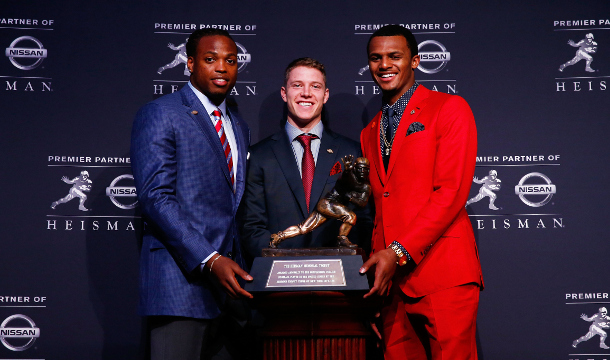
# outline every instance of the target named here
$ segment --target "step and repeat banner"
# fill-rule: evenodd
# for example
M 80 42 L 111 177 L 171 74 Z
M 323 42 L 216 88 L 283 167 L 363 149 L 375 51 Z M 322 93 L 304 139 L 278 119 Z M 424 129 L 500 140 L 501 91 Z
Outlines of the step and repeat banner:
M 465 2 L 443 1 L 259 2 L 165 1 L 86 2 L 5 1 L 0 4 L 0 84 L 2 193 L 0 207 L 0 359 L 142 359 L 145 339 L 137 309 L 138 258 L 142 221 L 131 172 L 129 152 L 131 123 L 138 108 L 147 102 L 180 89 L 187 81 L 185 42 L 192 30 L 211 27 L 227 29 L 238 43 L 239 78 L 231 94 L 252 131 L 253 144 L 279 129 L 286 112 L 279 94 L 285 66 L 296 57 L 311 56 L 326 64 L 330 97 L 323 113 L 331 129 L 355 139 L 381 106 L 380 91 L 371 78 L 367 67 L 366 44 L 371 33 L 387 23 L 408 27 L 417 38 L 422 59 L 415 78 L 429 89 L 465 97 L 475 114 L 479 139 L 477 166 L 467 207 L 478 243 L 486 287 L 481 296 L 477 323 L 480 359 L 610 359 L 606 336 L 610 322 L 605 308 L 610 308 L 608 217 L 610 169 L 610 6 L 609 1 Z

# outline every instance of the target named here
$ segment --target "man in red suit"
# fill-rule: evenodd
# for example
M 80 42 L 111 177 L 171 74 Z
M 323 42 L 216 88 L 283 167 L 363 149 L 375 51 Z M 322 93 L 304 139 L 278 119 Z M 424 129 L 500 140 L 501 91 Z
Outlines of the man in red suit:
M 475 334 L 479 292 L 483 287 L 481 269 L 472 228 L 465 206 L 474 173 L 477 145 L 474 117 L 467 103 L 460 97 L 428 90 L 414 80 L 414 71 L 419 65 L 418 47 L 412 32 L 400 26 L 390 25 L 377 30 L 371 37 L 367 46 L 369 67 L 374 80 L 382 90 L 383 108 L 360 134 L 363 153 L 371 162 L 370 179 L 376 210 L 371 257 L 359 271 L 363 273 L 372 268 L 375 276 L 374 286 L 365 296 L 386 296 L 381 312 L 385 359 L 477 359 Z

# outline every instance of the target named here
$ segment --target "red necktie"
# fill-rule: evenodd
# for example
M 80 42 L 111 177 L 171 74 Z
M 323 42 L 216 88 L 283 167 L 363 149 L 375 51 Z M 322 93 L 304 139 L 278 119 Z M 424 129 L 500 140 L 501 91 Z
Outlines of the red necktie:
M 318 137 L 315 135 L 306 134 L 302 134 L 297 136 L 297 140 L 301 143 L 304 149 L 302 160 L 302 181 L 304 190 L 308 214 L 311 195 L 311 190 L 315 169 L 315 163 L 311 149 L 311 140 Z
M 234 177 L 233 164 L 231 150 L 229 142 L 227 137 L 225 133 L 223 123 L 221 117 L 221 112 L 217 109 L 212 112 L 214 123 L 214 125 L 220 139 L 221 144 L 223 148 L 227 163 L 230 175 L 231 183 L 233 187 L 234 184 Z

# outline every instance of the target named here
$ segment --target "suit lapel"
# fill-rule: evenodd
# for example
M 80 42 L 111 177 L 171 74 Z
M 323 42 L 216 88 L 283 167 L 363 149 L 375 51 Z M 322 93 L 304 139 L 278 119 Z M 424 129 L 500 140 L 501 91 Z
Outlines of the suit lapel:
M 331 170 L 336 161 L 339 161 L 338 157 L 340 154 L 338 150 L 339 146 L 335 140 L 337 135 L 324 129 L 322 137 L 317 159 L 312 186 L 310 201 L 310 211 L 316 208 L 315 207 L 320 198 L 324 195 L 323 192 L 325 186 Z
M 288 140 L 285 130 L 281 130 L 273 135 L 274 143 L 272 149 L 282 172 L 301 210 L 304 217 L 308 216 L 305 200 L 305 196 L 301 177 L 297 166 L 292 148 Z
M 370 135 L 369 142 L 372 148 L 370 152 L 370 156 L 369 161 L 372 162 L 375 168 L 381 184 L 385 184 L 386 176 L 385 169 L 383 165 L 383 160 L 381 155 L 380 138 L 380 134 L 381 110 L 373 119 L 371 125 L 371 131 Z
M 386 181 L 391 174 L 398 157 L 399 157 L 401 147 L 404 142 L 409 127 L 413 122 L 417 121 L 417 118 L 426 105 L 427 99 L 429 94 L 429 90 L 420 85 L 413 94 L 402 116 L 392 145 L 392 149 L 388 166 L 388 171 L 386 177 Z
M 185 106 L 187 115 L 195 122 L 206 137 L 220 165 L 221 170 L 224 174 L 228 184 L 228 186 L 231 186 L 231 182 L 225 155 L 217 133 L 213 125 L 210 117 L 203 105 L 188 85 L 181 88 L 182 99 Z
M 238 160 L 236 172 L 236 181 L 235 188 L 236 199 L 235 205 L 239 204 L 242 195 L 245 187 L 245 178 L 247 158 L 247 148 L 249 140 L 244 138 L 244 131 L 242 121 L 237 112 L 233 111 L 227 106 L 227 111 L 231 119 L 232 128 L 236 139 L 237 146 Z

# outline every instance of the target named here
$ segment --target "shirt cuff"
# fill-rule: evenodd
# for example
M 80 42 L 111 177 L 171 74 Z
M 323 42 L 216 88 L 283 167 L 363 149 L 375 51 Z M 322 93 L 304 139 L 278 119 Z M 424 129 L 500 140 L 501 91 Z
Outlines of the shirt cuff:
M 203 270 L 205 265 L 214 255 L 218 253 L 217 251 L 213 251 L 211 254 L 202 261 L 200 267 L 203 272 Z

